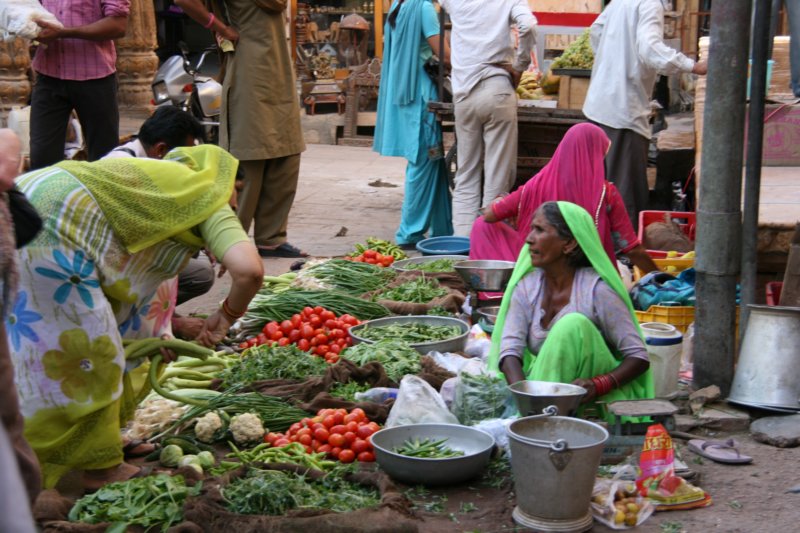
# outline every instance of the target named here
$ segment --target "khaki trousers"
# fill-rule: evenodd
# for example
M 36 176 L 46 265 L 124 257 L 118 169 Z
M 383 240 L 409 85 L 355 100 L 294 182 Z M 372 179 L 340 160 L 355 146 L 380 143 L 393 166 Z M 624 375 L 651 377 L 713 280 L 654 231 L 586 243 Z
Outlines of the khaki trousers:
M 0 418 L 13 448 L 21 476 L 27 490 L 27 495 L 32 505 L 41 490 L 42 485 L 41 472 L 38 460 L 33 450 L 23 436 L 24 420 L 20 413 L 17 391 L 14 381 L 14 371 L 7 341 L 6 331 L 3 321 L 0 321 Z
M 273 247 L 287 242 L 287 233 L 288 217 L 295 195 L 298 181 L 300 164 L 300 154 L 265 160 L 249 160 L 240 162 L 245 177 L 244 186 L 238 197 L 238 217 L 245 231 L 249 231 L 251 223 L 254 223 L 254 241 L 257 246 Z
M 517 140 L 517 104 L 515 92 L 508 76 L 500 75 L 487 78 L 478 83 L 465 98 L 455 104 L 455 124 L 457 143 L 457 170 L 452 204 L 454 236 L 469 236 L 474 221 L 480 214 L 481 208 L 489 204 L 499 195 L 508 192 L 516 177 Z

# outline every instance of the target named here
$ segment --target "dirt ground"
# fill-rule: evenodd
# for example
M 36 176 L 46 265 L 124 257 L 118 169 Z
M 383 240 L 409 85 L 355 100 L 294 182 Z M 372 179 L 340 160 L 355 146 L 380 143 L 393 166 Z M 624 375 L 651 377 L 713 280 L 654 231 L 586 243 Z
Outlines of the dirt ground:
M 797 531 L 798 509 L 800 494 L 786 492 L 800 483 L 800 470 L 796 467 L 800 459 L 800 448 L 782 449 L 759 443 L 746 434 L 715 434 L 714 439 L 733 437 L 740 443 L 740 452 L 754 457 L 753 463 L 748 465 L 723 465 L 696 456 L 685 447 L 685 442 L 676 440 L 676 444 L 689 467 L 697 473 L 692 483 L 706 490 L 712 497 L 713 503 L 710 507 L 684 511 L 657 512 L 634 531 L 666 533 L 719 531 L 724 532 Z M 508 481 L 499 488 L 488 487 L 485 479 L 453 487 L 428 490 L 423 503 L 418 503 L 415 513 L 423 519 L 419 530 L 424 533 L 445 532 L 486 532 L 527 531 L 515 525 L 512 517 L 515 499 L 512 486 Z M 592 531 L 605 532 L 612 530 L 596 522 Z M 489 476 L 494 483 L 500 483 L 501 476 Z M 415 495 L 413 488 L 409 495 Z

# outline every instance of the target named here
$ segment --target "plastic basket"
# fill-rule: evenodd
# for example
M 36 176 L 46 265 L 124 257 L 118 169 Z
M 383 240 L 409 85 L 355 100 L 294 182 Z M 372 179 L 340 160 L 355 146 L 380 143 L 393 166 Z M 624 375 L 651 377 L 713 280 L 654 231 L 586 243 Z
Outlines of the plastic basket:
M 779 305 L 783 282 L 779 282 L 768 282 L 766 285 L 766 304 L 769 306 L 777 306 Z
M 691 306 L 669 306 L 653 305 L 646 311 L 635 310 L 637 318 L 640 323 L 647 322 L 657 322 L 671 324 L 684 334 L 690 325 L 694 322 L 695 314 L 695 307 Z M 736 335 L 738 339 L 738 331 L 740 311 L 739 305 L 736 309 Z
M 652 258 L 657 267 L 663 272 L 667 272 L 671 274 L 676 275 L 685 270 L 694 266 L 694 258 L 682 259 L 684 258 L 666 258 L 662 259 L 656 258 Z M 634 281 L 637 281 L 646 274 L 637 267 L 634 267 L 634 274 L 633 272 Z
M 696 216 L 694 212 L 649 211 L 640 211 L 639 216 L 638 238 L 644 244 L 645 227 L 654 222 L 664 222 L 667 214 L 670 220 L 677 219 L 684 222 L 679 222 L 679 227 L 688 237 L 691 241 L 695 241 L 696 221 Z M 647 252 L 654 258 L 665 258 L 669 250 L 654 250 L 648 249 Z

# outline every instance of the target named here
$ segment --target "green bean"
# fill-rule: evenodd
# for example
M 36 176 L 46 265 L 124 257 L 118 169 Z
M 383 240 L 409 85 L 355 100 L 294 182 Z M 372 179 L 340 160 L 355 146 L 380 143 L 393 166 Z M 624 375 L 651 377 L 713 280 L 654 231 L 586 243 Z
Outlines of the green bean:
M 447 295 L 448 291 L 435 280 L 430 280 L 422 276 L 394 287 L 383 290 L 373 296 L 373 301 L 377 301 L 382 299 L 394 301 L 398 301 L 416 303 L 427 303 L 437 298 Z
M 365 326 L 357 330 L 357 335 L 365 339 L 375 341 L 392 339 L 404 341 L 412 344 L 430 342 L 448 339 L 456 337 L 462 334 L 460 326 L 446 326 L 417 323 L 410 323 L 403 323 L 386 326 Z
M 402 446 L 394 448 L 394 452 L 407 456 L 413 457 L 439 459 L 446 458 L 459 457 L 464 455 L 463 451 L 453 449 L 445 445 L 448 439 L 435 440 L 426 438 L 421 440 L 416 438 L 406 440 Z

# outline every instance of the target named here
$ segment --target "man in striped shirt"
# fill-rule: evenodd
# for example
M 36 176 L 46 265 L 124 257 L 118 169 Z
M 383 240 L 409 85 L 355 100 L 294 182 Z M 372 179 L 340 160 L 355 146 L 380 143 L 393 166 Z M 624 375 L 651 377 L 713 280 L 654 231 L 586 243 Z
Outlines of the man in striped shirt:
M 113 40 L 125 36 L 131 0 L 42 0 L 42 5 L 63 23 L 62 29 L 42 21 L 36 21 L 43 28 L 37 39 L 41 44 L 37 50 L 33 62 L 36 78 L 31 101 L 30 134 L 30 148 L 31 168 L 36 169 L 54 164 L 64 159 L 64 147 L 68 118 L 73 109 L 77 112 L 86 141 L 89 161 L 97 160 L 117 146 L 119 135 L 119 111 L 117 103 L 116 52 Z

